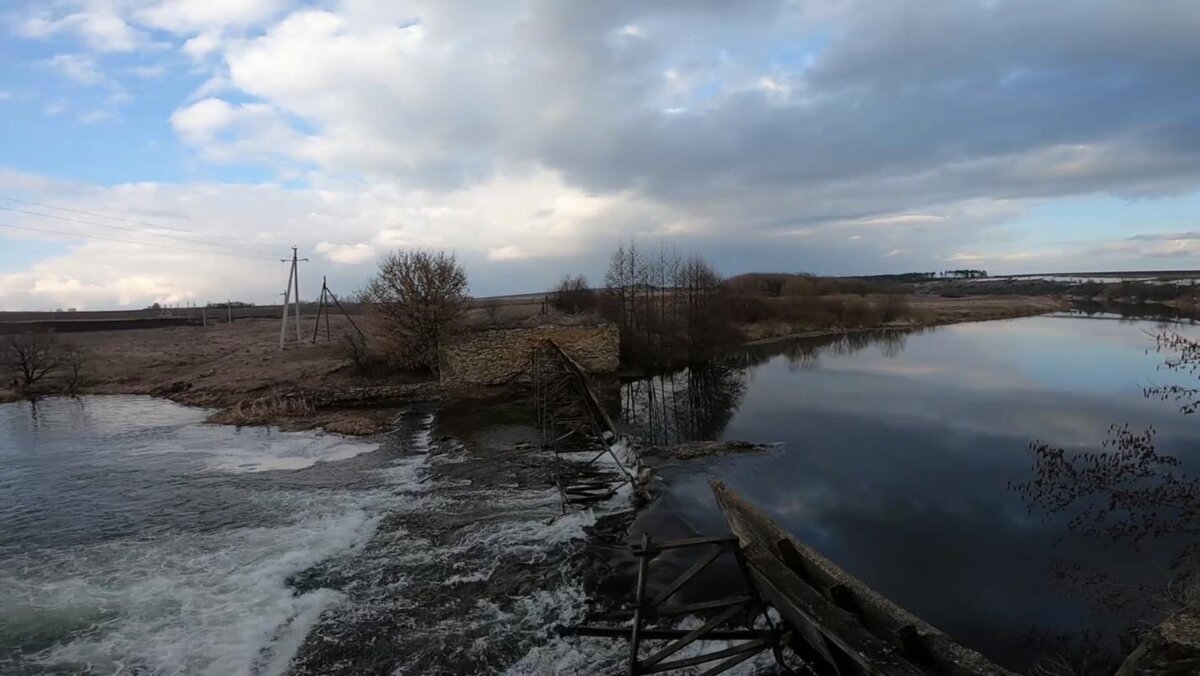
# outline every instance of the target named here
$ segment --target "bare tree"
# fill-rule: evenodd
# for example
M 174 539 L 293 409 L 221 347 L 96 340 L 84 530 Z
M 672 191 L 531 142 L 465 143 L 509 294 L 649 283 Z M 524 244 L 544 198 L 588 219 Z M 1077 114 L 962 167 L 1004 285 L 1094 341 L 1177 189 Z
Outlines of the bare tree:
M 685 258 L 674 248 L 661 247 L 657 255 L 643 254 L 632 241 L 628 247 L 621 245 L 613 254 L 605 280 L 601 311 L 620 328 L 623 359 L 637 363 L 668 363 L 685 359 L 703 359 L 715 349 L 736 341 L 736 331 L 729 320 L 726 306 L 724 279 L 700 257 Z
M 9 336 L 4 347 L 3 364 L 19 390 L 29 392 L 35 384 L 57 369 L 61 359 L 54 333 L 38 333 L 30 332 L 19 335 Z
M 380 262 L 379 271 L 368 284 L 362 295 L 365 300 L 373 304 L 383 317 L 390 349 L 388 357 L 394 365 L 409 368 L 424 368 L 437 371 L 439 347 L 460 322 L 466 310 L 467 277 L 454 255 L 443 252 L 400 251 L 387 254 Z
M 582 275 L 566 275 L 551 294 L 551 303 L 559 311 L 570 314 L 579 314 L 591 311 L 595 308 L 596 302 L 595 292 L 590 288 L 587 278 Z
M 85 365 L 85 353 L 78 347 L 71 345 L 65 348 L 63 360 L 65 368 L 65 378 L 64 382 L 68 396 L 77 397 L 86 380 Z

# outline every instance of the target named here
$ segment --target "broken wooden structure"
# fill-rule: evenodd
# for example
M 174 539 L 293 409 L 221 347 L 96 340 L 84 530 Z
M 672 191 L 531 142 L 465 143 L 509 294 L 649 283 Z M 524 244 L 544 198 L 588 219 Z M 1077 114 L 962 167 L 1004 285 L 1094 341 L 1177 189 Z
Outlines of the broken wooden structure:
M 630 608 L 606 615 L 602 620 L 623 622 L 616 626 L 590 624 L 569 628 L 566 634 L 627 640 L 630 646 L 628 673 L 632 676 L 670 672 L 678 669 L 707 667 L 699 674 L 707 676 L 723 673 L 765 651 L 775 651 L 777 661 L 783 662 L 779 651 L 791 641 L 791 631 L 773 625 L 762 600 L 751 586 L 747 592 L 716 600 L 687 604 L 670 602 L 687 584 L 723 556 L 733 556 L 748 577 L 736 538 L 728 536 L 706 537 L 656 543 L 647 535 L 643 535 L 641 545 L 632 547 L 639 564 L 633 604 Z M 705 552 L 693 565 L 652 596 L 647 593 L 652 560 L 664 552 L 679 549 L 697 549 Z M 676 628 L 672 625 L 681 617 L 699 613 L 711 613 L 700 626 L 693 628 Z M 691 645 L 704 645 L 697 653 L 681 657 L 674 657 Z M 644 641 L 666 641 L 648 651 L 644 650 Z M 720 644 L 714 649 L 707 649 L 714 641 Z M 754 626 L 759 618 L 763 627 Z
M 782 665 L 781 648 L 788 647 L 802 660 L 810 673 L 835 676 L 1013 676 L 1009 671 L 993 663 L 892 602 L 789 534 L 760 510 L 717 480 L 711 481 L 713 494 L 732 534 L 655 544 L 646 536 L 634 552 L 639 558 L 639 576 L 631 608 L 602 618 L 623 623 L 610 626 L 591 624 L 571 628 L 569 634 L 626 640 L 630 643 L 629 675 L 651 674 L 712 664 L 703 674 L 717 674 L 770 648 Z M 719 557 L 726 554 L 734 556 L 749 590 L 731 598 L 681 605 L 664 603 Z M 651 599 L 646 596 L 646 578 L 650 560 L 667 549 L 707 547 L 708 553 Z M 687 658 L 666 660 L 693 643 L 744 641 Z M 653 625 L 664 620 L 674 622 L 683 614 L 701 614 L 704 622 L 693 630 Z M 644 656 L 642 642 L 653 638 L 670 641 Z M 773 608 L 783 626 L 773 626 L 765 609 Z M 755 626 L 754 618 L 766 618 Z
M 1010 676 L 1009 671 L 994 664 L 975 651 L 964 646 L 864 584 L 778 526 L 766 514 L 716 479 L 710 482 L 717 503 L 739 547 L 758 593 L 782 616 L 805 651 L 815 655 L 821 672 L 849 676 Z
M 618 438 L 616 427 L 596 395 L 586 371 L 553 340 L 543 340 L 533 351 L 531 368 L 533 399 L 543 448 L 554 452 L 554 478 L 561 496 L 564 513 L 571 506 L 585 507 L 612 497 L 624 485 L 635 486 L 637 469 L 613 450 Z

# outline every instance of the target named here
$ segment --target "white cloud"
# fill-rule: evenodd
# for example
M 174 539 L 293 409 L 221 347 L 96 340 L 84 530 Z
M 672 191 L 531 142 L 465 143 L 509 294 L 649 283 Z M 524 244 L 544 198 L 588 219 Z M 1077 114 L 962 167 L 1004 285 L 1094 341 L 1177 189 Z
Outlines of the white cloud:
M 211 140 L 218 134 L 228 128 L 234 121 L 237 115 L 237 109 L 225 100 L 217 98 L 207 98 L 177 110 L 171 116 L 171 123 L 174 129 L 192 143 L 205 143 Z
M 270 303 L 286 278 L 275 260 L 286 256 L 293 242 L 314 259 L 305 269 L 305 275 L 329 275 L 339 289 L 361 288 L 379 254 L 393 248 L 416 247 L 457 251 L 464 260 L 526 261 L 575 254 L 590 235 L 589 220 L 611 218 L 613 224 L 624 222 L 620 212 L 631 205 L 590 196 L 566 186 L 559 177 L 538 170 L 522 176 L 502 177 L 463 190 L 439 193 L 381 185 L 335 189 L 292 189 L 274 185 L 136 183 L 105 187 L 0 171 L 0 194 L 20 194 L 38 202 L 143 221 L 177 229 L 155 231 L 196 242 L 47 220 L 15 213 L 7 218 L 13 225 L 56 229 L 214 253 L 208 254 L 125 243 L 79 239 L 20 231 L 2 232 L 4 238 L 33 239 L 68 243 L 70 250 L 0 276 L 0 308 L 147 306 L 153 302 L 201 301 L 230 297 Z M 207 241 L 236 248 L 209 247 Z M 250 259 L 222 255 L 249 255 Z
M 1044 258 L 1049 256 L 1049 252 L 1022 252 L 1000 253 L 977 253 L 957 252 L 943 259 L 943 261 L 953 263 L 1009 263 L 1026 261 L 1040 257 Z
M 166 74 L 167 70 L 166 66 L 158 64 L 152 65 L 142 65 L 131 67 L 130 72 L 137 77 L 149 79 L 160 78 Z
M 46 65 L 71 80 L 86 85 L 98 85 L 107 83 L 108 79 L 100 69 L 95 59 L 85 54 L 71 54 L 66 53 L 57 55 L 45 61 Z
M 65 31 L 77 33 L 91 50 L 103 52 L 131 52 L 144 45 L 145 36 L 127 23 L 113 7 L 102 3 L 80 4 L 80 11 L 69 13 L 57 18 L 48 18 L 44 15 L 36 15 L 28 17 L 18 25 L 18 33 L 29 38 L 45 38 Z
M 182 34 L 187 34 L 231 28 L 243 28 L 256 25 L 278 13 L 286 4 L 281 0 L 161 0 L 135 12 L 135 17 L 139 23 L 155 28 Z
M 111 110 L 99 109 L 94 109 L 81 114 L 79 117 L 79 122 L 86 124 L 92 124 L 111 119 L 115 117 L 115 113 Z
M 353 265 L 359 264 L 376 259 L 378 254 L 374 247 L 365 243 L 358 243 L 350 245 L 332 243 L 324 241 L 315 244 L 315 251 L 334 263 Z
M 182 47 L 182 51 L 188 56 L 196 61 L 201 61 L 218 50 L 222 44 L 222 38 L 220 33 L 216 31 L 207 31 L 186 40 Z
M 269 186 L 250 196 L 237 186 L 160 186 L 155 208 L 193 213 L 206 198 L 222 203 L 210 216 L 223 223 L 263 223 L 263 233 L 284 242 L 294 234 L 322 262 L 357 270 L 373 254 L 398 246 L 450 247 L 498 267 L 587 256 L 627 235 L 698 247 L 733 265 L 861 272 L 862 260 L 923 269 L 951 259 L 1017 266 L 1055 260 L 1002 239 L 1006 225 L 1043 201 L 1062 195 L 1173 195 L 1200 187 L 1193 95 L 1177 77 L 1200 67 L 1194 29 L 1200 13 L 1185 1 L 1165 0 L 1152 12 L 1128 12 L 1120 2 L 1094 10 L 1083 1 L 1003 0 L 984 12 L 973 2 L 949 13 L 915 1 L 882 10 L 863 0 L 800 3 L 750 0 L 742 4 L 530 1 L 525 3 L 236 0 L 57 0 L 35 6 L 23 29 L 27 36 L 78 36 L 80 44 L 51 66 L 78 83 L 115 85 L 112 78 L 186 71 L 203 84 L 178 103 L 169 120 L 179 139 L 202 161 L 254 166 L 306 191 Z M 96 52 L 133 46 L 146 51 L 125 61 L 144 65 L 101 70 Z M 1128 255 L 1182 255 L 1180 244 L 1124 242 Z M 244 198 L 273 203 L 286 222 L 275 224 L 276 214 L 232 206 Z M 63 266 L 50 279 L 79 279 L 83 290 L 105 285 Z M 109 193 L 91 186 L 90 206 L 104 212 Z M 176 53 L 152 52 L 151 38 L 169 40 Z M 74 114 L 106 103 L 71 100 Z M 171 281 L 172 294 L 200 287 Z M 174 280 L 167 269 L 146 279 Z

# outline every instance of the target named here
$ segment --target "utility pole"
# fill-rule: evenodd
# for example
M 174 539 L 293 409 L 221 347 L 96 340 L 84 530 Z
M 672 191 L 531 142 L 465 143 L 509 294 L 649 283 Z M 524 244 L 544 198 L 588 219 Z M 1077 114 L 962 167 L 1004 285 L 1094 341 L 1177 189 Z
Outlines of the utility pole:
M 291 259 L 281 259 L 281 262 L 291 262 L 288 282 L 284 296 L 280 338 L 279 344 L 280 350 L 284 349 L 287 329 L 289 304 L 293 288 L 295 292 L 295 326 L 297 344 L 301 342 L 300 331 L 300 297 L 298 281 L 298 262 L 308 262 L 308 259 L 299 259 L 297 247 L 293 246 L 293 255 Z

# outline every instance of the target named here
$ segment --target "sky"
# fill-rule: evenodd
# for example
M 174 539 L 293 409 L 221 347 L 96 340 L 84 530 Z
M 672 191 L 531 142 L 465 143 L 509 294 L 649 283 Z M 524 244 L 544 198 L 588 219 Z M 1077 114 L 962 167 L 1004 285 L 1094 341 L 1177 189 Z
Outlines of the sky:
M 313 298 L 322 276 L 342 295 L 362 287 L 381 255 L 396 248 L 451 249 L 467 268 L 473 295 L 542 291 L 570 271 L 601 281 L 609 252 L 621 241 L 703 255 L 722 272 L 777 271 L 848 275 L 976 267 L 999 273 L 1200 268 L 1200 4 L 1192 0 L 962 0 L 958 2 L 842 0 L 533 0 L 506 2 L 478 0 L 3 0 L 0 17 L 0 309 L 111 308 L 233 300 L 275 302 L 286 283 L 291 246 L 300 247 L 302 296 Z

